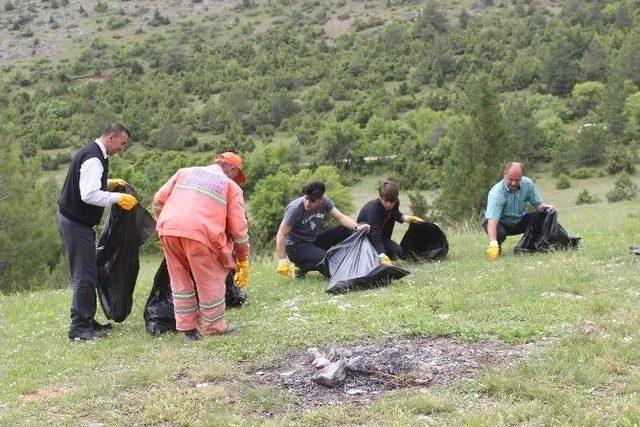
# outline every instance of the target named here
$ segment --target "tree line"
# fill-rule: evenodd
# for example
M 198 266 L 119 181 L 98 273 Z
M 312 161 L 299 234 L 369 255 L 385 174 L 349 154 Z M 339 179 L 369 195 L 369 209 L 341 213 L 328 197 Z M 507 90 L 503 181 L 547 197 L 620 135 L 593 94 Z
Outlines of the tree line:
M 475 216 L 482 210 L 487 188 L 498 178 L 505 159 L 549 163 L 554 174 L 570 175 L 574 169 L 606 165 L 609 173 L 633 172 L 640 129 L 640 35 L 635 1 L 564 1 L 559 12 L 533 1 L 483 2 L 482 9 L 451 11 L 444 2 L 427 1 L 411 19 L 356 20 L 348 32 L 334 39 L 323 31 L 332 5 L 309 2 L 278 8 L 276 3 L 250 5 L 278 15 L 278 23 L 256 36 L 248 30 L 231 40 L 219 27 L 186 19 L 173 23 L 161 21 L 162 31 L 150 31 L 140 39 L 129 43 L 97 36 L 74 58 L 56 61 L 34 60 L 28 67 L 11 69 L 2 76 L 0 95 L 2 143 L 0 226 L 0 290 L 39 288 L 57 280 L 56 272 L 64 268 L 54 217 L 60 183 L 45 177 L 61 173 L 75 149 L 98 135 L 104 124 L 115 118 L 131 128 L 133 149 L 112 161 L 112 175 L 128 179 L 146 200 L 177 168 L 210 161 L 215 152 L 233 150 L 245 156 L 249 181 L 244 191 L 249 201 L 254 245 L 268 248 L 285 205 L 307 178 L 320 177 L 329 182 L 329 193 L 346 211 L 351 204 L 347 186 L 374 169 L 396 179 L 404 190 L 435 189 L 439 195 L 431 210 L 442 218 L 453 221 Z M 371 155 L 385 160 L 375 166 L 362 160 Z M 383 8 L 392 9 L 398 5 L 390 0 Z

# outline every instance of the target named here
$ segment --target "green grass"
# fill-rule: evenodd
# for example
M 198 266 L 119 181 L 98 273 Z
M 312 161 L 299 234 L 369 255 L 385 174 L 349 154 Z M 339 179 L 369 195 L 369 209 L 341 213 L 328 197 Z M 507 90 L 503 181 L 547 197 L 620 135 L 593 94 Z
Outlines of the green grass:
M 580 251 L 518 256 L 508 250 L 498 262 L 490 263 L 484 257 L 486 238 L 479 228 L 448 230 L 451 250 L 445 262 L 429 264 L 402 263 L 413 274 L 385 288 L 334 296 L 322 292 L 326 281 L 314 274 L 303 280 L 292 281 L 276 276 L 274 262 L 253 264 L 248 304 L 241 309 L 228 311 L 227 318 L 240 326 L 238 335 L 187 343 L 174 333 L 156 339 L 145 334 L 142 312 L 159 257 L 143 257 L 132 315 L 103 341 L 70 344 L 66 339 L 70 290 L 47 291 L 2 297 L 2 425 L 80 425 L 84 423 L 164 425 L 414 425 L 432 422 L 441 425 L 633 425 L 640 422 L 640 334 L 638 261 L 626 251 L 628 246 L 639 243 L 638 201 L 574 207 L 565 190 L 553 193 L 553 180 L 539 179 L 546 200 L 561 207 L 560 220 L 571 233 L 582 235 L 584 244 Z M 475 379 L 423 390 L 401 389 L 360 406 L 348 404 L 303 411 L 289 394 L 271 387 L 253 383 L 249 371 L 311 346 L 384 340 L 393 336 L 449 336 L 465 342 L 498 338 L 507 343 L 530 342 L 541 347 L 519 363 L 490 367 Z M 569 292 L 583 297 L 543 296 L 544 292 Z M 506 247 L 516 244 L 516 238 L 509 238 Z M 366 179 L 359 185 L 371 187 Z

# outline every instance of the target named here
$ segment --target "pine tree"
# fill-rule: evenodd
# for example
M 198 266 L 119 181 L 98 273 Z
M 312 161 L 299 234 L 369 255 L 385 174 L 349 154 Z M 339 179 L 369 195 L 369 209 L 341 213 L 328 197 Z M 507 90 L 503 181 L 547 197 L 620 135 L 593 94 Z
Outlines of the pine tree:
M 452 136 L 451 149 L 442 169 L 442 191 L 437 200 L 437 206 L 446 217 L 455 220 L 474 217 L 485 207 L 487 192 L 500 176 L 502 168 L 509 155 L 508 137 L 497 98 L 497 83 L 486 74 L 481 74 L 472 78 L 468 93 L 468 115 L 462 122 L 455 125 L 450 134 Z

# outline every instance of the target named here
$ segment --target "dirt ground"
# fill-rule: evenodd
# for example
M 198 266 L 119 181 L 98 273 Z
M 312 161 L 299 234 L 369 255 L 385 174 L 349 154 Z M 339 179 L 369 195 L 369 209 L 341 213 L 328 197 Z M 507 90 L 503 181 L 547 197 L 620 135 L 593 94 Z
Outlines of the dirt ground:
M 448 338 L 418 338 L 414 339 L 394 338 L 386 341 L 345 347 L 332 345 L 320 350 L 331 362 L 344 359 L 348 367 L 344 384 L 332 388 L 317 384 L 311 379 L 318 370 L 312 365 L 315 358 L 310 351 L 291 355 L 268 366 L 247 372 L 260 383 L 281 389 L 295 396 L 300 406 L 306 408 L 343 402 L 364 404 L 379 396 L 392 390 L 404 387 L 423 388 L 437 386 L 472 377 L 490 365 L 514 363 L 533 351 L 547 345 L 543 341 L 512 346 L 496 340 L 482 342 L 464 343 Z

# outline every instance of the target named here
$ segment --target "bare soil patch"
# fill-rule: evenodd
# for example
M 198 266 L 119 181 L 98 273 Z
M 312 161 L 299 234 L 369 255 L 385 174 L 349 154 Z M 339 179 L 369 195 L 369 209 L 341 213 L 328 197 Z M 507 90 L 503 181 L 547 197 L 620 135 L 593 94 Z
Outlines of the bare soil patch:
M 457 380 L 471 378 L 488 366 L 498 364 L 512 364 L 531 353 L 534 349 L 547 346 L 548 342 L 540 341 L 517 345 L 509 345 L 496 340 L 482 342 L 464 343 L 448 338 L 431 339 L 422 337 L 415 339 L 393 338 L 388 341 L 341 347 L 332 344 L 320 351 L 325 358 L 332 362 L 343 360 L 347 366 L 345 381 L 336 387 L 326 387 L 311 380 L 319 370 L 313 366 L 318 359 L 313 348 L 301 354 L 293 354 L 268 366 L 253 370 L 249 372 L 259 383 L 277 387 L 294 395 L 301 407 L 309 408 L 322 405 L 345 402 L 365 404 L 376 397 L 395 389 L 406 387 L 423 388 L 446 384 Z
M 57 398 L 70 392 L 71 390 L 70 388 L 62 386 L 58 387 L 45 387 L 41 388 L 35 392 L 26 394 L 20 396 L 20 399 L 24 402 L 39 402 L 46 401 Z

